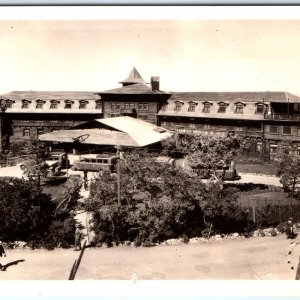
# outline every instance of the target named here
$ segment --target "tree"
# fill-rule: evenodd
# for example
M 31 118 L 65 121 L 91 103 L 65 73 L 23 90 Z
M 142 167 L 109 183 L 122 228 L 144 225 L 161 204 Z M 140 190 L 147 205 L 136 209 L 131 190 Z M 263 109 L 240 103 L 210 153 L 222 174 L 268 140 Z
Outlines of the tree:
M 100 172 L 99 177 L 92 182 L 90 198 L 86 201 L 87 209 L 95 212 L 95 230 L 101 241 L 137 240 L 152 243 L 169 238 L 178 237 L 184 234 L 191 236 L 200 235 L 204 228 L 213 225 L 216 230 L 228 230 L 216 224 L 223 222 L 228 227 L 228 219 L 233 219 L 239 212 L 236 196 L 232 195 L 227 197 L 225 201 L 219 197 L 219 187 L 216 183 L 206 184 L 198 177 L 191 177 L 182 169 L 166 163 L 158 163 L 148 152 L 139 152 L 125 153 L 125 160 L 121 160 L 121 206 L 117 206 L 117 175 L 106 172 Z
M 50 155 L 48 147 L 43 143 L 38 140 L 37 136 L 35 136 L 30 139 L 30 141 L 28 145 L 27 153 L 31 158 L 24 162 L 21 166 L 22 169 L 25 175 L 31 179 L 40 179 L 41 175 L 45 177 L 48 171 L 49 166 L 45 163 L 45 161 L 49 156 Z
M 8 241 L 23 240 L 28 241 L 32 239 L 38 240 L 43 239 L 48 235 L 50 224 L 52 224 L 55 205 L 51 200 L 50 196 L 42 193 L 41 189 L 37 183 L 33 181 L 27 181 L 19 179 L 8 179 L 0 181 L 0 216 L 1 220 L 0 227 L 0 237 L 4 240 Z
M 219 180 L 224 181 L 225 169 L 228 169 L 235 156 L 237 155 L 242 148 L 246 146 L 246 142 L 242 141 L 240 137 L 229 135 L 225 137 L 182 134 L 180 135 L 176 134 L 175 136 L 163 142 L 162 145 L 164 149 L 163 152 L 171 156 L 175 153 L 180 153 L 185 156 L 189 164 L 197 173 L 197 175 L 203 178 L 218 177 Z M 223 170 L 223 172 L 215 172 L 218 170 Z
M 292 155 L 287 152 L 289 151 L 284 151 L 283 155 L 280 158 L 278 165 L 277 176 L 281 177 L 280 178 L 280 182 L 282 183 L 284 191 L 288 192 L 292 197 L 295 193 L 295 190 L 297 186 L 300 182 L 300 162 L 299 158 L 295 157 Z

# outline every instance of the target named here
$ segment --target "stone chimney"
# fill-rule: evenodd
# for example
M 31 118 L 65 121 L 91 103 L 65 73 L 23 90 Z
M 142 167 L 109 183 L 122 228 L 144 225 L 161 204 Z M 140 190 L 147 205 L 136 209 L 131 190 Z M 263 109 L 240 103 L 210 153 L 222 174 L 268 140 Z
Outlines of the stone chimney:
M 151 85 L 152 91 L 159 91 L 159 77 L 157 76 L 152 76 L 151 79 Z

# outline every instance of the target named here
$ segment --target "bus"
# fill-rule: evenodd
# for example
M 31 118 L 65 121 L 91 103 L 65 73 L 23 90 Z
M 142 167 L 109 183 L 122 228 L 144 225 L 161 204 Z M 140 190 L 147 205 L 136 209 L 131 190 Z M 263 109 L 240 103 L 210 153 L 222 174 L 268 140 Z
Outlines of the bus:
M 118 156 L 97 155 L 96 157 L 82 157 L 78 160 L 75 160 L 71 169 L 75 171 L 75 170 L 84 171 L 90 171 L 97 172 L 103 170 L 108 170 L 113 173 L 114 173 L 116 169 L 116 165 L 118 160 Z

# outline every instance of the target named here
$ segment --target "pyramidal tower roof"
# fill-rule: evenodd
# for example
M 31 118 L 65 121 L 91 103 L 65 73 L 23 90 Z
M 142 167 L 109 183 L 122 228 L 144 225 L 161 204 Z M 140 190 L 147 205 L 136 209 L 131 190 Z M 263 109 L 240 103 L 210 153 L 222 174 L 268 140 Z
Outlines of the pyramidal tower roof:
M 123 80 L 118 83 L 123 83 L 123 86 L 133 84 L 142 83 L 146 83 L 139 73 L 135 67 L 133 67 L 133 68 L 127 77 Z

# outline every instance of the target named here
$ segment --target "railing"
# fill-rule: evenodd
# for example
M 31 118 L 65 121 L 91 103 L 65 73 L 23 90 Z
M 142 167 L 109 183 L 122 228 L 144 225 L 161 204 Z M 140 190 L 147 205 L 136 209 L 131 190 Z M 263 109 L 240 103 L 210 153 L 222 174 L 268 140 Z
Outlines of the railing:
M 278 114 L 274 113 L 272 114 L 265 114 L 264 117 L 265 119 L 274 120 L 287 120 L 300 121 L 300 114 Z

